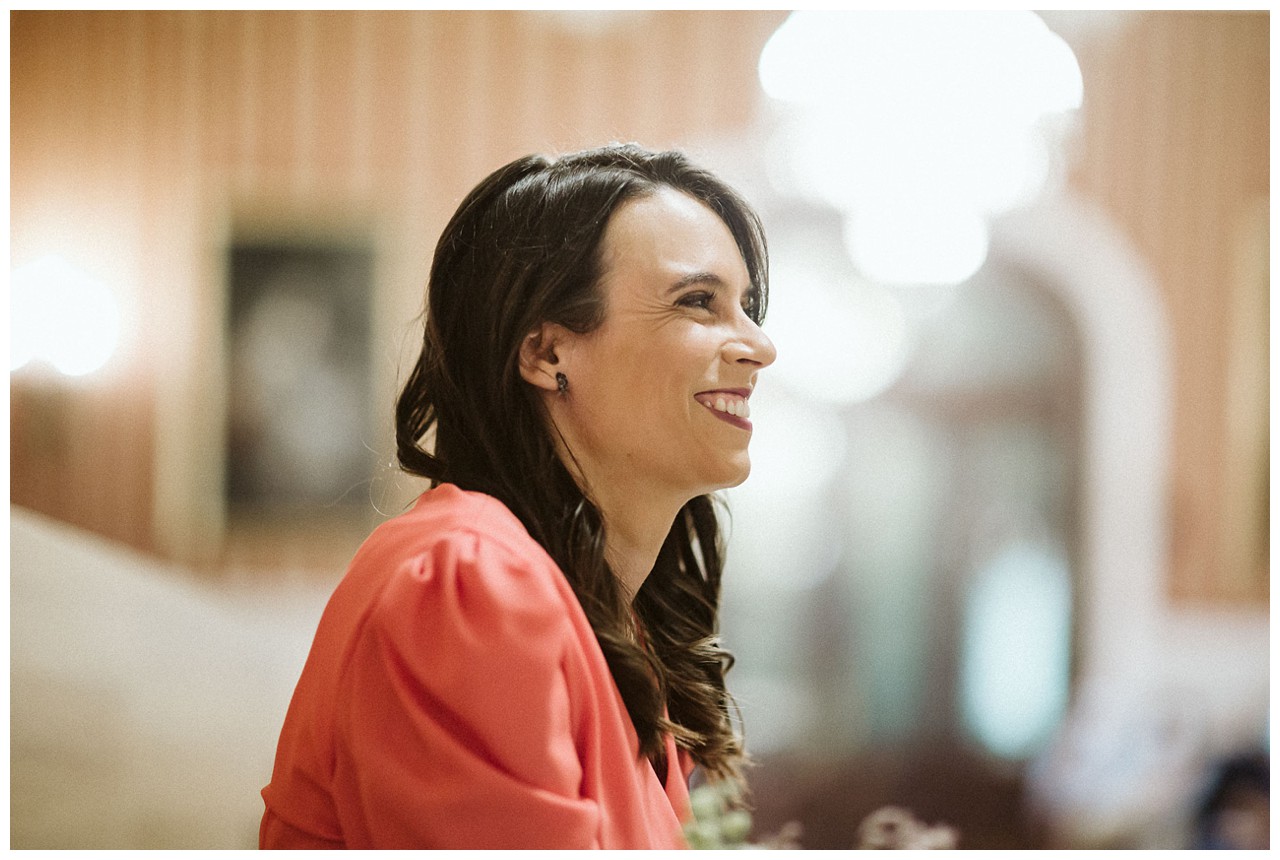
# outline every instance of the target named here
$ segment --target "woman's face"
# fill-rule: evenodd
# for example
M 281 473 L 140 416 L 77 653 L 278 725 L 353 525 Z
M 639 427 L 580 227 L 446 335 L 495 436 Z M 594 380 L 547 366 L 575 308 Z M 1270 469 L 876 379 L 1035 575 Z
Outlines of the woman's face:
M 557 356 L 570 388 L 552 410 L 590 482 L 605 480 L 615 489 L 680 495 L 684 499 L 743 482 L 749 473 L 748 445 L 752 432 L 747 405 L 760 370 L 775 361 L 774 344 L 744 311 L 750 285 L 747 269 L 729 228 L 715 213 L 691 196 L 662 185 L 654 194 L 622 204 L 612 216 L 603 236 L 601 293 L 605 304 L 604 323 L 586 335 L 571 335 Z

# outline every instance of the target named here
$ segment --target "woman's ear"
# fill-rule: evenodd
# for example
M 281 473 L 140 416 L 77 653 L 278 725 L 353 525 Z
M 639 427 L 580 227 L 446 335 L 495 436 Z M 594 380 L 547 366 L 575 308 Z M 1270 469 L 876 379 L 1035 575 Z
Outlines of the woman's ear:
M 566 344 L 569 331 L 556 323 L 545 322 L 529 333 L 521 344 L 519 355 L 519 364 L 522 377 L 531 384 L 541 389 L 555 393 L 558 389 L 556 375 L 561 361 L 556 351 Z

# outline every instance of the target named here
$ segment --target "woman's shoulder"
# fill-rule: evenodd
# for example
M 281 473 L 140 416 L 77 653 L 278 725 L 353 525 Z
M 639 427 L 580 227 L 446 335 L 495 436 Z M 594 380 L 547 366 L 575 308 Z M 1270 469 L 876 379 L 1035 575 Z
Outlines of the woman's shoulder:
M 442 484 L 421 494 L 408 511 L 383 523 L 376 528 L 362 547 L 361 552 L 389 545 L 412 549 L 444 541 L 463 539 L 469 536 L 502 546 L 516 553 L 545 554 L 520 521 L 503 502 L 487 494 L 462 489 L 452 484 Z
M 342 585 L 369 601 L 384 623 L 400 617 L 412 618 L 416 624 L 433 617 L 442 622 L 476 624 L 499 623 L 506 627 L 535 624 L 540 619 L 563 619 L 565 604 L 576 599 L 556 564 L 505 505 L 493 497 L 445 484 L 423 493 L 409 511 L 377 527 L 357 553 Z
M 433 695 L 475 703 L 477 686 L 496 684 L 510 693 L 518 675 L 545 685 L 558 673 L 565 655 L 584 648 L 581 608 L 562 572 L 510 511 L 496 499 L 445 485 L 427 492 L 410 511 L 378 528 L 355 558 L 334 599 L 342 606 L 334 617 L 347 649 L 348 683 L 358 685 L 363 675 L 394 669 Z

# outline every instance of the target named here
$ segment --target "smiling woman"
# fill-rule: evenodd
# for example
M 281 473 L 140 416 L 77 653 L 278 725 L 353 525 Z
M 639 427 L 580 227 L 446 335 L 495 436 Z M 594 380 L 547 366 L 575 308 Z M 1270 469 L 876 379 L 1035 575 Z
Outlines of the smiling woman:
M 410 512 L 382 525 L 362 546 L 326 609 L 283 727 L 261 830 L 262 847 L 577 848 L 678 848 L 690 814 L 687 781 L 696 765 L 714 780 L 737 781 L 741 754 L 724 677 L 733 659 L 717 642 L 722 543 L 710 492 L 742 483 L 749 473 L 749 396 L 776 352 L 760 328 L 766 305 L 766 250 L 758 218 L 731 189 L 678 154 L 618 145 L 549 160 L 531 155 L 495 171 L 464 200 L 438 243 L 429 282 L 422 352 L 397 402 L 398 455 L 404 469 L 433 481 Z
M 699 200 L 666 185 L 617 209 L 603 236 L 601 290 L 608 308 L 601 326 L 581 335 L 555 322 L 545 322 L 526 339 L 521 356 L 522 373 L 531 384 L 550 392 L 557 372 L 573 384 L 543 402 L 577 483 L 588 486 L 617 539 L 610 559 L 628 594 L 634 594 L 648 575 L 654 548 L 659 547 L 678 511 L 690 498 L 743 482 L 749 473 L 747 403 L 759 369 L 774 360 L 773 346 L 751 317 L 754 287 L 741 253 L 728 226 Z

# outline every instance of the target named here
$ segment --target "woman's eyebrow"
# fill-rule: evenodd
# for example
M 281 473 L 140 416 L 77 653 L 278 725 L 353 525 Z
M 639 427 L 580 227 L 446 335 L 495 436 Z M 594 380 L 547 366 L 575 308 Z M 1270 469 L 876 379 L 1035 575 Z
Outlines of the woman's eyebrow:
M 717 286 L 721 286 L 725 283 L 723 279 L 714 273 L 706 271 L 696 271 L 685 275 L 676 281 L 667 291 L 668 295 L 671 294 L 695 284 L 709 284 Z

